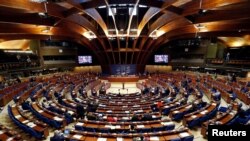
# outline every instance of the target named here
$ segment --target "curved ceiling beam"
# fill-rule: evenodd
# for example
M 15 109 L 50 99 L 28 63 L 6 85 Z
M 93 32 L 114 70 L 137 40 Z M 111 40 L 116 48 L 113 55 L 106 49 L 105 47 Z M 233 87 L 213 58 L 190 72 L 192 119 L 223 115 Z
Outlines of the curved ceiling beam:
M 0 34 L 0 38 L 2 39 L 9 40 L 26 39 L 35 39 L 46 40 L 50 38 L 50 35 L 34 34 L 30 33 L 32 34 L 28 33 L 21 33 L 17 34 Z M 74 40 L 75 38 L 68 37 L 66 36 L 54 35 L 53 38 L 55 40 Z
M 44 13 L 46 12 L 45 7 L 43 3 L 36 3 L 30 2 L 27 0 L 21 0 L 23 1 L 15 0 L 1 0 L 0 5 L 1 6 L 10 7 L 19 9 L 23 9 L 27 10 L 32 11 L 35 13 L 40 13 L 38 12 Z M 47 3 L 49 4 L 46 4 L 47 10 L 48 15 L 49 15 L 63 19 L 65 19 L 65 18 L 65 16 L 63 14 L 63 12 L 67 9 L 56 4 L 51 3 Z M 66 19 L 70 21 L 78 24 L 84 27 L 85 28 L 92 30 L 97 33 L 95 30 L 95 29 L 88 21 L 88 20 L 83 17 L 79 15 L 76 15 L 72 16 L 68 19 Z
M 145 43 L 147 43 L 147 41 L 151 40 L 149 38 L 145 37 L 143 37 L 140 42 L 139 51 L 140 51 L 138 55 L 137 53 L 136 59 L 136 63 L 138 63 L 138 61 L 143 51 L 142 49 L 145 44 L 146 44 L 146 46 L 150 45 Z
M 202 34 L 203 35 L 207 34 L 205 33 L 218 32 L 222 32 L 224 31 L 228 33 L 233 32 L 239 32 L 239 30 L 241 30 L 245 32 L 245 33 L 249 31 L 250 29 L 249 25 L 250 23 L 250 19 L 246 19 L 242 20 L 234 20 L 228 23 L 228 21 L 219 22 L 215 22 L 207 23 L 205 25 L 207 29 L 208 30 L 200 31 L 199 30 L 198 35 Z M 168 39 L 172 37 L 180 36 L 183 34 L 194 34 L 196 33 L 196 29 L 194 26 L 190 25 L 188 26 L 187 26 L 172 30 L 160 37 L 162 39 Z M 211 35 L 210 33 L 209 35 Z
M 67 2 L 73 6 L 75 6 L 72 8 L 76 10 L 73 11 L 83 12 L 87 14 L 93 18 L 102 28 L 105 34 L 107 35 L 108 33 L 107 27 L 105 23 L 99 13 L 94 8 L 88 9 L 84 11 L 81 6 L 80 3 L 84 1 L 80 1 L 76 2 L 71 0 L 67 0 Z M 103 42 L 99 37 L 99 35 L 95 27 L 85 18 L 84 17 L 77 14 L 73 14 L 69 15 L 71 14 L 67 12 L 64 12 L 64 15 L 68 17 L 65 19 L 69 19 L 69 17 L 75 16 L 76 18 L 76 16 L 85 21 L 85 23 L 88 23 L 88 27 L 90 27 L 92 28 L 88 30 L 91 30 L 97 37 L 97 38 L 104 50 L 107 58 L 110 63 L 110 60 L 106 51 L 107 49 L 106 45 Z
M 222 31 L 206 32 L 200 33 L 198 34 L 202 36 L 203 37 L 208 37 L 208 38 L 216 36 L 227 37 L 234 37 L 243 36 L 247 34 L 250 34 L 250 28 L 247 32 L 247 30 L 241 32 L 235 31 Z M 188 33 L 186 34 L 179 35 L 177 36 L 173 36 L 168 39 L 170 40 L 161 40 L 163 41 L 158 44 L 162 45 L 165 44 L 169 41 L 177 39 L 181 39 L 192 38 L 195 36 L 195 33 Z M 144 57 L 146 62 L 148 60 L 150 56 L 148 55 Z M 151 52 L 153 53 L 156 49 L 155 47 Z M 155 45 L 158 46 L 160 45 Z
M 85 12 L 95 20 L 100 26 L 104 32 L 107 37 L 108 35 L 108 29 L 106 24 L 100 15 L 97 11 L 96 9 L 92 8 L 90 9 L 86 9 Z
M 83 10 L 93 8 L 95 8 L 106 5 L 105 1 L 101 0 L 90 0 L 92 1 L 81 2 L 81 7 L 82 5 Z M 164 2 L 163 1 L 151 0 L 140 0 L 139 4 L 142 5 L 146 5 L 150 7 L 156 7 L 161 8 L 161 6 L 162 6 Z M 136 0 L 109 0 L 108 3 L 112 5 L 115 4 L 132 4 L 136 3 Z M 76 8 L 72 8 L 70 9 L 65 13 L 72 15 L 70 14 L 75 14 L 76 10 L 73 10 Z M 72 2 L 74 0 L 67 0 L 67 2 L 70 1 Z
M 97 11 L 96 9 L 92 8 L 90 9 L 86 9 L 85 12 L 95 20 L 100 26 L 104 32 L 106 36 L 105 36 L 107 41 L 109 42 L 108 37 L 107 39 L 108 35 L 108 29 L 106 24 L 100 15 Z M 104 49 L 106 53 L 106 55 L 110 63 L 110 59 L 106 52 L 107 48 L 103 41 L 100 40 L 101 43 L 104 47 Z M 110 46 L 112 50 L 114 49 L 112 48 L 114 47 Z M 110 42 L 109 45 L 111 45 Z
M 52 19 L 42 19 L 42 18 L 37 15 L 39 14 L 33 13 L 17 14 L 8 15 L 4 13 L 1 13 L 0 11 L 0 22 L 17 23 L 32 24 L 36 25 L 40 25 L 53 26 L 54 24 L 54 20 Z M 30 20 L 31 19 L 33 20 Z
M 138 4 L 140 0 L 136 0 L 136 4 L 135 2 L 132 12 L 131 10 L 131 13 L 128 14 L 130 15 L 129 20 L 127 32 L 126 43 L 125 50 L 128 50 L 128 46 L 129 39 L 131 26 L 133 17 L 133 15 L 134 9 L 135 11 L 138 6 Z M 127 62 L 128 58 L 127 60 L 128 57 L 128 51 L 125 53 L 125 64 L 129 64 L 127 63 L 128 61 Z
M 118 30 L 115 19 L 113 11 L 111 9 L 109 2 L 106 0 L 104 0 L 107 7 L 111 12 L 111 15 L 115 29 L 117 43 L 118 49 L 118 51 L 120 51 L 120 43 L 118 35 Z M 121 56 L 120 52 L 118 52 L 118 57 L 119 55 L 118 60 L 119 58 L 119 64 L 121 64 Z M 116 62 L 115 57 L 114 59 L 115 64 Z
M 46 40 L 48 39 L 59 40 L 74 40 L 85 39 L 81 42 L 85 44 L 84 45 L 88 44 L 89 45 L 89 40 L 85 40 L 87 39 L 80 34 L 85 31 L 80 31 L 82 30 L 86 30 L 79 26 L 78 29 L 76 25 L 73 26 L 71 25 L 75 23 L 71 23 L 69 22 L 64 25 L 62 22 L 60 25 L 60 27 L 55 27 L 51 28 L 50 32 L 46 33 L 41 32 L 46 29 L 48 28 L 45 26 L 39 26 L 27 24 L 16 24 L 18 23 L 12 24 L 10 23 L 6 25 L 6 23 L 0 23 L 0 34 L 4 36 L 1 38 L 6 38 L 21 39 L 25 38 L 30 39 L 38 38 Z M 89 46 L 86 46 L 95 52 L 98 48 L 97 46 L 95 49 L 93 47 L 95 46 L 91 45 Z M 72 27 L 70 28 L 64 28 L 66 27 Z M 102 54 L 99 54 L 99 56 L 102 56 Z M 102 60 L 99 59 L 101 62 L 103 59 Z M 14 33 L 15 35 L 15 36 L 13 35 Z M 33 34 L 32 35 L 32 36 L 29 35 Z
M 104 1 L 100 0 L 90 0 L 92 1 L 88 1 L 81 3 L 81 4 L 83 8 L 83 9 L 96 8 L 100 6 L 104 6 L 105 5 Z M 140 0 L 139 5 L 145 5 L 149 7 L 153 7 L 162 8 L 162 5 L 164 5 L 164 1 L 154 0 Z M 136 0 L 109 0 L 108 2 L 113 5 L 114 4 L 135 4 L 136 2 Z M 173 7 L 175 7 L 174 5 Z
M 198 17 L 194 19 L 194 23 L 196 24 L 197 23 L 203 23 L 216 21 L 229 20 L 233 20 L 240 19 L 249 18 L 249 12 L 250 6 L 249 4 L 249 8 L 245 9 L 231 10 L 210 10 L 203 16 Z
M 51 29 L 50 30 L 50 31 L 43 32 L 44 30 L 48 30 L 46 26 L 40 26 L 38 27 L 34 25 L 29 25 L 19 24 L 21 25 L 16 24 L 12 24 L 0 23 L 0 33 L 3 34 L 29 34 L 40 35 L 59 36 L 63 36 L 73 38 L 79 38 L 82 36 L 77 33 L 66 29 L 58 28 L 60 27 L 55 27 Z
M 146 50 L 140 50 L 140 51 L 136 59 L 136 64 L 140 64 L 141 62 L 141 58 L 145 59 L 145 55 L 144 54 L 150 53 Z M 150 48 L 148 47 L 152 46 L 153 42 L 156 42 L 151 38 L 145 38 L 145 39 L 147 43 L 145 46 L 145 48 Z
M 163 3 L 162 4 L 160 7 L 161 8 L 150 7 L 143 17 L 143 18 L 140 23 L 138 27 L 138 31 L 137 34 L 139 37 L 141 33 L 146 24 L 148 23 L 150 19 L 161 11 L 163 11 L 167 8 L 172 4 L 176 2 L 176 0 L 171 0 Z M 142 44 L 139 48 L 140 51 L 142 48 Z M 141 55 L 141 52 L 139 52 L 139 55 L 136 55 L 139 56 Z M 149 3 L 152 1 L 147 2 Z M 136 42 L 139 40 L 134 41 Z M 138 58 L 140 57 L 136 57 Z M 135 59 L 137 60 L 139 59 Z M 137 62 L 139 61 L 135 61 Z
M 166 2 L 164 2 L 164 4 L 160 7 L 162 8 L 158 8 L 150 7 L 144 16 L 140 23 L 138 27 L 138 34 L 139 36 L 144 27 L 154 15 L 158 14 L 159 12 L 165 9 L 169 6 L 175 2 L 177 1 L 175 0 L 170 0 Z
M 93 50 L 93 49 L 89 47 L 94 46 L 94 45 L 89 42 L 87 38 L 86 40 L 85 36 L 84 38 L 82 38 L 78 40 L 75 41 L 83 45 L 87 45 L 85 46 L 87 47 L 91 50 Z M 100 52 L 93 51 L 93 52 L 97 58 L 100 63 L 102 64 L 106 64 L 106 61 L 104 60 L 102 55 L 104 55 Z
M 90 30 L 95 34 L 97 34 L 98 33 L 95 27 L 85 18 L 79 15 L 75 14 L 73 15 L 72 15 L 66 18 L 65 20 L 71 22 L 75 23 L 79 25 L 88 29 L 89 30 Z
M 149 8 L 147 12 L 145 14 L 138 27 L 138 30 L 137 35 L 140 36 L 140 34 L 142 31 L 142 30 L 144 27 L 149 21 L 152 17 L 161 11 L 161 9 L 160 8 L 156 8 L 153 7 Z
M 153 32 L 162 26 L 169 22 L 173 20 L 176 20 L 176 18 L 180 18 L 180 17 L 173 13 L 169 12 L 167 12 L 165 13 L 158 18 L 149 28 L 148 34 L 147 34 L 148 36 L 152 34 L 152 32 Z M 184 17 L 181 17 L 181 19 L 182 18 Z
M 94 8 L 98 8 L 97 7 L 106 5 L 105 1 L 103 0 L 94 0 L 82 2 L 83 1 L 78 2 L 80 1 L 77 2 L 73 0 L 67 0 L 65 1 L 73 5 L 78 5 L 75 7 L 73 7 L 64 12 L 64 14 L 66 17 L 70 15 L 78 13 L 80 9 L 83 10 Z M 139 0 L 141 1 L 137 4 L 144 5 L 146 5 L 150 7 L 154 7 L 161 8 L 164 3 L 163 1 L 149 0 L 151 1 L 145 0 Z M 136 0 L 109 0 L 109 4 L 132 4 L 136 3 Z M 164 10 L 170 11 L 177 14 L 181 14 L 182 13 L 182 9 L 172 5 L 170 5 Z M 81 6 L 79 6 L 79 3 L 81 3 Z
M 192 24 L 184 18 L 178 18 L 176 19 L 171 21 L 166 24 L 158 29 L 160 31 L 164 33 L 168 32 L 177 28 L 186 26 L 190 25 L 193 26 L 193 24 Z
M 71 8 L 72 9 L 76 9 L 73 11 L 78 12 L 83 12 L 87 14 L 95 20 L 100 26 L 103 30 L 106 36 L 108 36 L 108 29 L 106 24 L 100 15 L 95 8 L 91 8 L 85 9 L 82 7 L 81 3 L 84 3 L 84 1 L 76 1 L 78 2 L 71 0 L 70 0 L 65 1 L 73 6 L 75 7 Z M 70 14 L 67 10 L 66 12 L 64 12 L 66 16 L 69 16 L 76 13 L 72 12 L 74 13 L 70 12 Z M 100 3 L 103 0 L 99 0 Z
M 226 21 L 218 22 L 209 22 L 205 24 L 205 25 L 207 29 L 203 31 L 202 30 L 197 33 L 196 34 L 197 30 L 193 25 L 190 25 L 179 28 L 174 29 L 168 32 L 164 35 L 159 38 L 155 41 L 154 45 L 150 46 L 149 45 L 146 47 L 147 53 L 144 52 L 140 58 L 145 57 L 146 59 L 147 60 L 149 56 L 156 48 L 169 41 L 170 39 L 175 38 L 175 39 L 179 37 L 181 38 L 185 37 L 182 35 L 190 35 L 188 36 L 193 35 L 192 39 L 193 38 L 198 35 L 198 36 L 207 37 L 213 37 L 219 35 L 218 33 L 222 32 L 223 32 L 225 36 L 226 31 L 228 34 L 232 34 L 229 32 L 236 32 L 240 29 L 244 29 L 245 34 L 247 31 L 250 32 L 250 27 L 248 26 L 250 23 L 250 19 L 246 19 L 242 20 L 234 20 L 230 22 Z M 217 33 L 216 35 L 211 34 L 213 33 Z M 177 24 L 173 24 L 177 27 L 179 27 L 175 25 Z M 138 62 L 141 63 L 143 62 Z
M 182 13 L 182 16 L 192 15 L 193 14 L 198 13 L 200 9 L 210 10 L 216 8 L 229 5 L 235 4 L 243 2 L 248 2 L 248 0 L 212 0 L 214 1 L 208 0 L 202 0 L 201 7 L 200 6 L 200 0 L 193 0 L 195 1 L 191 1 L 185 4 L 180 8 L 183 8 L 184 9 Z
M 235 3 L 240 1 L 238 0 L 232 0 L 231 3 L 221 4 L 215 3 L 211 4 L 211 0 L 209 5 L 207 2 L 209 1 L 205 1 L 204 6 L 202 4 L 202 7 L 209 8 L 207 7 L 213 8 L 211 7 L 216 6 L 220 5 L 218 6 L 230 4 Z M 177 27 L 175 24 L 171 25 L 174 26 L 174 25 L 176 26 L 172 29 L 167 29 L 169 31 L 174 29 L 174 28 L 178 28 L 179 24 Z M 193 9 L 197 9 L 196 10 L 195 12 L 199 11 L 200 7 L 198 5 L 198 9 L 197 7 Z M 194 4 L 194 1 L 188 3 L 185 5 L 189 5 L 190 3 Z M 200 4 L 199 2 L 201 1 L 198 1 L 197 3 L 197 0 L 195 4 L 197 4 L 195 5 Z M 188 12 L 187 13 L 184 9 L 183 13 L 187 14 Z M 151 28 L 150 32 L 154 31 L 153 30 L 153 28 Z M 161 18 L 157 18 L 159 19 L 163 19 L 162 16 Z M 160 30 L 164 29 L 165 27 L 166 28 L 166 26 L 161 29 Z M 167 32 L 165 28 L 165 30 L 164 32 Z M 191 23 L 186 23 L 186 24 L 190 24 Z M 183 27 L 185 24 L 185 23 L 184 22 Z M 191 9 L 191 8 L 192 7 L 188 8 Z M 196 6 L 191 6 L 194 7 Z M 146 49 L 148 49 L 147 47 Z
M 127 36 L 131 35 L 130 34 L 130 30 L 133 17 L 133 13 L 135 9 L 136 10 L 137 7 L 140 0 L 137 0 L 135 4 L 134 3 L 133 11 L 132 9 L 131 13 L 128 14 L 130 15 L 129 20 L 127 32 Z

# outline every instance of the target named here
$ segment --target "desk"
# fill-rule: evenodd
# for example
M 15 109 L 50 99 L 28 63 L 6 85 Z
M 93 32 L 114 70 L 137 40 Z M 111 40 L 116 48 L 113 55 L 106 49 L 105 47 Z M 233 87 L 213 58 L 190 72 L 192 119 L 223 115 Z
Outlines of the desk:
M 182 129 L 173 131 L 154 132 L 146 133 L 131 133 L 125 134 L 113 133 L 109 134 L 103 133 L 96 133 L 84 132 L 80 132 L 75 130 L 71 130 L 69 135 L 66 140 L 75 139 L 83 141 L 119 141 L 123 139 L 123 141 L 133 141 L 133 138 L 139 138 L 142 136 L 146 138 L 149 138 L 150 141 L 167 141 L 175 139 L 183 139 L 187 137 L 193 137 L 193 136 L 187 128 Z
M 183 123 L 183 125 L 187 126 L 191 121 L 196 120 L 209 115 L 212 111 L 216 110 L 217 104 L 215 103 L 211 103 L 210 105 L 201 110 L 199 110 L 193 113 L 187 114 L 189 115 L 184 116 Z
M 205 122 L 202 124 L 201 133 L 205 138 L 206 136 L 206 132 L 209 124 L 214 123 L 217 121 L 219 121 L 220 124 L 223 125 L 227 124 L 229 122 L 233 119 L 234 119 L 237 114 L 238 106 L 238 104 L 237 103 L 233 103 L 232 108 L 233 109 L 229 109 L 225 112 L 227 113 L 223 113 L 219 115 L 217 113 L 217 116 L 210 120 Z
M 19 121 L 19 122 L 25 126 L 26 126 L 33 129 L 35 131 L 42 134 L 46 137 L 50 134 L 49 133 L 48 128 L 44 127 L 41 126 L 22 116 L 22 115 L 19 111 L 17 106 L 13 106 L 9 108 L 11 108 L 11 111 L 15 119 Z

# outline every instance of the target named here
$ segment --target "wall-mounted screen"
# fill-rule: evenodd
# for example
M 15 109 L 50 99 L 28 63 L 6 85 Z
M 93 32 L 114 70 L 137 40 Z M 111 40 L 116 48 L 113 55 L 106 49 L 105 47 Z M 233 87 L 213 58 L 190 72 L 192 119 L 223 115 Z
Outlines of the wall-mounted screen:
M 91 64 L 92 62 L 92 56 L 78 56 L 78 63 L 81 64 Z
M 168 59 L 168 55 L 154 55 L 154 62 L 157 63 L 168 63 L 169 57 Z

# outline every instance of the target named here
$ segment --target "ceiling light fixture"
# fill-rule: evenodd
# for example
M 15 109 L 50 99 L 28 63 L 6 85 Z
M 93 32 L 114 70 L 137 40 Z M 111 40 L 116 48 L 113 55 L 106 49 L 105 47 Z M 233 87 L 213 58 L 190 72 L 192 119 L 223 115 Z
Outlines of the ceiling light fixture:
M 50 27 L 45 27 L 47 28 L 40 30 L 44 33 L 46 33 L 50 32 Z
M 87 31 L 83 33 L 83 36 L 89 39 L 90 40 L 91 40 L 95 38 L 97 38 L 97 36 L 91 31 Z
M 102 5 L 104 6 L 100 6 L 98 7 L 99 9 L 106 8 L 106 5 Z
M 46 2 L 48 0 L 29 0 L 32 2 L 39 3 Z

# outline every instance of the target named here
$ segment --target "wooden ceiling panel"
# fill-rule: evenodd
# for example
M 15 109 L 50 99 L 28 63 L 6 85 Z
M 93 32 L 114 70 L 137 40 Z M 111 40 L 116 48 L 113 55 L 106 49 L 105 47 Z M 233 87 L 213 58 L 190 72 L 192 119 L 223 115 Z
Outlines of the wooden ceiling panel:
M 160 46 L 171 40 L 180 38 L 193 37 L 200 35 L 205 37 L 228 36 L 250 34 L 250 13 L 249 15 L 250 4 L 250 0 L 172 0 L 168 1 L 150 0 L 86 0 L 82 1 L 70 0 L 66 0 L 62 2 L 56 2 L 50 1 L 46 4 L 42 3 L 34 3 L 27 0 L 0 0 L 0 38 L 5 39 L 24 39 L 22 38 L 46 39 L 50 38 L 55 39 L 71 40 L 82 44 L 93 50 L 94 53 L 99 55 L 99 59 L 106 58 L 100 61 L 105 64 L 116 63 L 145 63 L 152 52 Z M 108 13 L 107 9 L 101 10 L 97 7 L 102 6 L 110 7 L 115 5 L 119 7 L 119 4 L 127 4 L 131 7 L 138 4 L 137 8 L 143 8 L 139 6 L 148 6 L 137 11 L 143 11 L 136 14 L 142 14 L 132 16 L 128 14 L 129 19 L 135 19 L 139 17 L 136 22 L 138 28 L 134 31 L 137 36 L 115 36 L 119 34 L 115 34 L 113 38 L 107 32 L 114 29 L 108 29 L 112 18 L 107 15 Z M 91 40 L 84 37 L 83 34 L 90 31 L 97 36 Z M 147 36 L 156 31 L 162 32 L 164 34 L 152 38 Z M 51 29 L 43 33 L 43 29 Z M 38 13 L 44 13 L 44 16 L 38 15 Z M 204 9 L 208 11 L 200 11 Z M 129 24 L 133 23 L 130 21 Z

